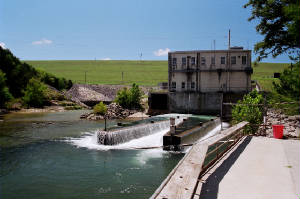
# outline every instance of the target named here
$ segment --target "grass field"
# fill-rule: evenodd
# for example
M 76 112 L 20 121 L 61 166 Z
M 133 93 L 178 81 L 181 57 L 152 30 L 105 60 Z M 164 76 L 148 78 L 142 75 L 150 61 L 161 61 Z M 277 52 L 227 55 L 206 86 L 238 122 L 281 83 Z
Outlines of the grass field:
M 270 91 L 272 90 L 272 83 L 273 81 L 277 82 L 278 80 L 279 79 L 273 78 L 274 73 L 277 72 L 281 72 L 291 64 L 281 63 L 259 63 L 258 66 L 253 66 L 253 69 L 254 71 L 251 78 L 253 80 L 257 80 L 261 86 L 263 90 Z
M 53 74 L 59 77 L 64 77 L 72 80 L 77 83 L 85 83 L 85 72 L 86 74 L 86 83 L 93 84 L 131 84 L 135 82 L 140 85 L 149 86 L 155 86 L 160 82 L 167 81 L 168 77 L 167 61 L 107 61 L 75 60 L 73 61 L 25 61 L 28 63 L 41 70 L 43 70 Z M 271 63 L 261 63 L 257 66 L 253 66 L 254 72 L 252 76 L 252 80 L 258 80 L 264 90 L 268 91 L 272 90 L 272 82 L 278 80 L 273 78 L 273 72 L 282 72 L 284 68 L 288 67 L 289 64 Z M 122 79 L 122 71 L 123 73 L 123 82 Z
M 134 82 L 140 85 L 149 86 L 156 86 L 158 82 L 167 81 L 168 75 L 167 61 L 103 61 L 79 60 L 73 61 L 25 61 L 32 65 L 36 68 L 53 74 L 59 77 L 64 77 L 72 80 L 76 83 L 85 83 L 85 72 L 86 74 L 86 83 L 93 84 L 124 84 L 128 85 L 134 83 Z M 123 74 L 123 82 L 122 79 L 122 72 Z

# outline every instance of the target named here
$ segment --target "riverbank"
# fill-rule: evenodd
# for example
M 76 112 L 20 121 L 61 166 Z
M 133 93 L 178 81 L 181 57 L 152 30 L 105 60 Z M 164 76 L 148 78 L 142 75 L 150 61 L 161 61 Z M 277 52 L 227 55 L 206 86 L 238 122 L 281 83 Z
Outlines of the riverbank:
M 34 108 L 32 107 L 28 108 L 24 108 L 20 106 L 18 108 L 9 110 L 10 109 L 0 109 L 0 115 L 2 115 L 10 113 L 40 113 L 51 112 L 49 113 L 57 112 L 61 112 L 71 110 L 75 110 L 82 109 L 82 107 L 78 106 L 74 103 L 70 101 L 61 101 L 58 103 L 53 103 L 53 104 L 49 106 L 45 106 L 42 108 Z
M 143 118 L 150 117 L 146 114 L 147 112 L 148 111 L 140 112 L 140 110 L 131 110 L 122 108 L 121 106 L 116 103 L 112 102 L 114 103 L 110 103 L 107 107 L 107 111 L 105 115 L 103 115 L 95 114 L 94 112 L 88 113 L 81 115 L 80 119 L 96 120 L 111 119 L 116 119 L 135 118 Z

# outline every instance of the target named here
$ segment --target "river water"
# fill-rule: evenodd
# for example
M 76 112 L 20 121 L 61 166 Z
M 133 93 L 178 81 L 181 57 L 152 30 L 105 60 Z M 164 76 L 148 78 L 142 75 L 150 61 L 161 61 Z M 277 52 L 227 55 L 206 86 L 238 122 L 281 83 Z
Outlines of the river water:
M 162 136 L 166 133 L 167 129 L 151 135 L 124 143 L 117 146 L 104 146 L 96 143 L 96 130 L 104 128 L 104 121 L 89 121 L 79 119 L 81 114 L 88 111 L 79 110 L 55 113 L 12 113 L 4 116 L 4 121 L 0 122 L 0 198 L 40 198 L 44 199 L 53 198 L 149 198 L 164 179 L 184 155 L 184 153 L 175 153 L 165 152 L 161 149 L 136 150 L 136 148 L 162 146 Z M 116 128 L 118 122 L 129 125 L 140 121 L 121 120 L 110 120 L 107 128 Z M 171 117 L 168 115 L 161 118 L 151 119 L 159 121 Z M 202 115 L 199 119 L 203 121 L 211 119 Z
M 163 180 L 183 156 L 183 153 L 175 153 L 165 152 L 161 149 L 141 150 L 133 150 L 132 147 L 158 146 L 162 144 L 162 132 L 132 141 L 116 147 L 97 145 L 95 137 L 95 131 L 105 127 L 103 122 L 80 120 L 79 116 L 85 111 L 70 111 L 57 113 L 15 113 L 6 115 L 0 125 L 0 198 L 118 198 L 146 198 L 150 197 Z M 108 121 L 108 127 L 116 127 L 118 120 Z

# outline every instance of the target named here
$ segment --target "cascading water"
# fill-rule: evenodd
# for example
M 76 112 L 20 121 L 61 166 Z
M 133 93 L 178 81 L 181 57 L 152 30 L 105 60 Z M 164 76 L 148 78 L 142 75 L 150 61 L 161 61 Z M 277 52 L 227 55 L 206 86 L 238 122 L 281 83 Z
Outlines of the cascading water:
M 163 152 L 162 148 L 163 144 L 163 137 L 170 129 L 168 125 L 168 128 L 163 129 L 155 133 L 136 139 L 131 140 L 127 142 L 116 145 L 103 145 L 98 143 L 98 140 L 97 131 L 93 132 L 85 132 L 83 136 L 79 138 L 71 138 L 64 141 L 66 141 L 78 147 L 81 147 L 96 150 L 100 150 L 107 151 L 105 150 L 131 149 L 157 148 L 161 148 L 159 149 L 159 154 Z M 177 116 L 180 116 L 180 118 L 176 120 L 176 124 L 178 124 L 183 121 L 183 118 L 189 117 L 192 115 L 180 114 L 168 114 L 164 115 L 161 115 L 161 117 L 173 117 L 177 118 Z M 215 134 L 220 131 L 222 125 L 218 125 L 218 126 L 209 132 L 201 138 L 200 139 L 200 140 L 204 139 L 208 136 L 211 136 Z M 223 128 L 225 124 L 226 123 L 223 123 Z M 156 149 L 153 149 L 150 151 L 154 150 Z M 168 122 L 169 124 L 169 119 Z
M 65 141 L 69 142 L 74 145 L 78 147 L 89 148 L 87 149 L 98 150 L 103 150 L 101 151 L 120 149 L 130 149 L 151 148 L 160 148 L 158 149 L 153 149 L 149 151 L 154 151 L 158 153 L 159 154 L 163 153 L 162 147 L 163 143 L 163 137 L 169 130 L 170 129 L 166 129 L 156 133 L 136 139 L 132 140 L 128 142 L 117 145 L 104 145 L 98 144 L 97 139 L 97 132 L 91 133 L 85 133 L 85 135 L 80 138 L 73 138 L 66 140 Z M 218 126 L 209 132 L 204 136 L 199 140 L 202 140 L 214 135 L 221 130 L 221 125 L 218 125 Z M 223 123 L 223 128 L 225 124 L 226 123 Z
M 120 129 L 111 131 L 98 131 L 97 134 L 97 141 L 99 144 L 106 145 L 117 145 L 123 143 L 146 136 L 154 134 L 160 132 L 164 131 L 168 131 L 170 128 L 170 122 L 168 119 L 167 121 L 163 121 L 145 124 L 142 124 L 130 127 Z M 179 116 L 179 118 L 175 120 L 177 124 L 181 122 L 182 122 L 183 118 Z

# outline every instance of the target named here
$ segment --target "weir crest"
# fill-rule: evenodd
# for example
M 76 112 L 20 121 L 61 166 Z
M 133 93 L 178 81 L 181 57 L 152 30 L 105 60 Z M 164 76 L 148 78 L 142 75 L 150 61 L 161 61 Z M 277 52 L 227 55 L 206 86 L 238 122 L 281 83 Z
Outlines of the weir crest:
M 161 131 L 165 131 L 170 129 L 170 120 L 165 120 L 167 121 L 161 121 L 152 123 L 142 124 L 130 127 L 127 127 L 115 130 L 109 131 L 100 131 L 100 129 L 97 133 L 97 141 L 99 144 L 106 145 L 116 145 L 127 142 L 131 140 L 140 138 L 149 135 L 157 133 Z M 178 124 L 184 120 L 180 117 L 179 119 L 176 119 L 175 123 Z

